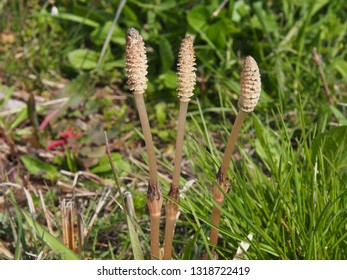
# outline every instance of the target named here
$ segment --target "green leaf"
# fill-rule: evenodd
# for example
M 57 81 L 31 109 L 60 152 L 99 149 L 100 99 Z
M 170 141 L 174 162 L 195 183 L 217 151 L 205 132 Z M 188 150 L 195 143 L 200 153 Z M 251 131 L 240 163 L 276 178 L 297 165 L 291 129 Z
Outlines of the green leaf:
M 281 148 L 278 139 L 272 130 L 262 124 L 260 120 L 254 115 L 253 117 L 253 121 L 257 136 L 255 142 L 255 148 L 257 153 L 271 171 L 273 168 L 272 167 L 279 166 L 281 152 Z
M 224 20 L 220 20 L 213 24 L 209 26 L 206 32 L 207 35 L 210 40 L 218 47 L 222 49 L 225 48 L 227 42 L 227 38 L 229 37 L 231 33 L 236 33 L 237 30 L 231 22 L 230 20 L 222 19 Z
M 188 22 L 191 27 L 196 30 L 197 29 L 201 29 L 206 26 L 210 17 L 208 10 L 205 6 L 201 5 L 197 6 L 196 5 L 193 9 L 188 12 L 187 19 Z
M 125 203 L 126 211 L 124 211 L 126 215 L 128 227 L 129 230 L 128 230 L 134 257 L 135 260 L 143 260 L 144 258 L 142 249 L 139 237 L 139 233 L 141 233 L 141 231 L 139 232 L 135 229 L 140 229 L 139 225 L 136 221 L 136 217 L 134 208 L 133 197 L 131 193 L 130 192 L 126 192 L 124 193 L 125 199 Z
M 56 16 L 56 18 L 63 19 L 75 22 L 95 28 L 99 26 L 99 22 L 98 24 L 97 22 L 74 14 L 66 13 L 58 13 L 60 14 Z
M 44 162 L 35 157 L 29 155 L 25 155 L 20 158 L 23 163 L 25 167 L 31 174 L 35 175 L 39 175 L 46 179 L 51 180 L 55 180 L 61 176 L 57 168 L 54 166 Z
M 337 60 L 339 61 L 334 62 L 334 66 L 337 71 L 342 75 L 342 77 L 346 78 L 347 76 L 347 62 L 345 60 L 341 59 Z
M 250 8 L 250 6 L 242 1 L 238 1 L 234 3 L 234 6 L 232 14 L 232 20 L 235 22 L 240 22 L 245 16 L 249 14 Z
M 160 40 L 159 46 L 161 62 L 163 72 L 165 72 L 171 69 L 173 65 L 174 61 L 174 57 L 170 43 L 166 38 L 161 37 Z
M 196 231 L 196 232 L 192 239 L 186 246 L 183 251 L 182 258 L 184 260 L 191 260 L 191 258 L 194 248 L 196 244 L 197 237 L 198 237 L 200 233 L 201 227 Z
M 164 84 L 166 88 L 172 89 L 176 89 L 177 88 L 177 84 L 178 80 L 177 75 L 175 72 L 171 71 L 167 71 L 167 72 L 159 76 L 159 80 Z
M 1 85 L 0 86 L 0 109 L 7 103 L 11 96 L 14 91 L 14 88 L 12 87 L 8 87 Z
M 112 153 L 112 159 L 117 170 L 119 170 L 119 175 L 121 176 L 125 174 L 124 170 L 125 171 L 130 171 L 131 167 L 128 161 L 124 160 L 122 155 L 118 153 Z M 99 161 L 98 165 L 91 169 L 91 172 L 97 174 L 101 174 L 113 172 L 112 171 L 107 155 L 104 155 Z
M 68 167 L 71 172 L 77 172 L 78 170 L 76 165 L 76 161 L 73 154 L 71 152 L 67 147 L 66 150 L 66 159 Z
M 314 163 L 315 163 L 321 151 L 326 163 L 328 167 L 333 165 L 334 169 L 338 171 L 347 172 L 347 126 L 341 126 L 330 129 L 328 132 L 319 134 L 314 140 L 312 144 L 312 158 Z
M 273 14 L 266 13 L 266 12 L 263 7 L 263 2 L 255 2 L 253 6 L 258 19 L 261 25 L 265 31 L 271 33 L 277 31 L 278 27 L 276 20 Z
M 76 69 L 88 70 L 93 69 L 96 67 L 99 56 L 99 53 L 91 50 L 85 49 L 77 49 L 72 51 L 68 54 L 68 58 L 70 65 Z
M 108 33 L 112 26 L 112 21 L 107 21 L 104 25 L 95 29 L 94 30 L 91 34 L 91 38 L 93 42 L 94 43 L 99 46 L 103 44 L 106 39 L 108 35 Z M 125 44 L 125 30 L 118 27 L 120 26 L 116 25 L 111 37 L 111 42 L 115 43 L 116 44 L 124 46 Z
M 27 222 L 30 226 L 35 232 L 39 238 L 46 242 L 49 247 L 54 251 L 60 255 L 61 255 L 62 259 L 67 260 L 79 260 L 78 256 L 76 255 L 68 248 L 59 241 L 52 235 L 40 225 L 35 221 L 34 221 L 30 215 L 30 214 L 25 211 L 22 210 L 22 213 Z
M 163 126 L 167 118 L 167 107 L 165 102 L 160 102 L 155 105 L 155 110 L 157 121 L 159 126 Z
M 339 111 L 335 106 L 331 106 L 330 109 L 334 115 L 337 119 L 340 125 L 347 125 L 347 119 L 344 115 L 344 114 Z

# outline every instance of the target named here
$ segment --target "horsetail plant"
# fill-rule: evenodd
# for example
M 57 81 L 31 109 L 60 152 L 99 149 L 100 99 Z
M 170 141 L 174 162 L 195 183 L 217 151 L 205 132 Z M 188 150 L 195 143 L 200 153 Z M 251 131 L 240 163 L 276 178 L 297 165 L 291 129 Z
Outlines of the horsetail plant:
M 238 102 L 238 106 L 239 110 L 226 146 L 221 166 L 216 176 L 218 184 L 215 184 L 213 188 L 214 201 L 221 207 L 224 200 L 224 195 L 221 188 L 226 192 L 229 187 L 228 185 L 227 172 L 238 135 L 243 122 L 248 113 L 252 112 L 257 104 L 260 96 L 261 86 L 261 82 L 259 70 L 257 63 L 251 56 L 247 56 L 244 61 L 241 76 L 241 90 Z M 220 211 L 218 207 L 214 205 L 212 213 L 212 223 L 216 226 L 211 228 L 210 239 L 211 246 L 216 246 L 218 241 L 218 228 L 220 224 Z
M 167 260 L 171 259 L 172 253 L 172 244 L 175 226 L 179 210 L 177 203 L 179 199 L 179 183 L 181 166 L 185 124 L 188 106 L 190 99 L 193 94 L 194 87 L 196 83 L 195 64 L 195 57 L 192 39 L 188 34 L 182 41 L 179 53 L 177 74 L 178 76 L 178 97 L 180 101 L 180 105 L 176 140 L 176 144 L 174 166 L 172 181 L 170 190 L 168 194 L 169 198 L 166 203 L 166 220 L 164 246 L 164 254 L 163 259 Z
M 163 199 L 158 182 L 157 175 L 157 166 L 155 156 L 153 141 L 143 96 L 147 86 L 147 60 L 144 43 L 142 38 L 137 30 L 133 28 L 130 28 L 127 33 L 126 48 L 126 71 L 128 80 L 127 80 L 129 88 L 133 92 L 140 120 L 146 146 L 149 170 L 149 182 L 147 196 L 147 204 L 149 209 L 150 215 L 151 241 L 151 259 L 159 259 L 159 236 L 160 216 Z

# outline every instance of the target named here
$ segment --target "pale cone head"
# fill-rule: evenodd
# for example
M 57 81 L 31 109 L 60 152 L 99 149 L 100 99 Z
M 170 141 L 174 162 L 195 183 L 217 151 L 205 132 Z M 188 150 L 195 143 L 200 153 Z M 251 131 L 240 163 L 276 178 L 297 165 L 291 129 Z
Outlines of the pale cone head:
M 193 96 L 193 92 L 196 82 L 196 75 L 195 70 L 196 72 L 195 63 L 195 56 L 192 38 L 188 34 L 182 41 L 179 53 L 177 74 L 178 76 L 178 97 L 182 100 L 190 100 L 190 97 Z
M 137 30 L 133 28 L 129 28 L 127 33 L 126 46 L 126 71 L 128 80 L 127 81 L 130 90 L 136 93 L 141 94 L 146 90 L 147 86 L 147 67 L 148 69 L 145 47 L 143 40 L 141 36 Z
M 257 64 L 255 60 L 251 56 L 247 56 L 244 61 L 243 68 L 241 75 L 241 90 L 238 102 L 238 109 L 248 113 L 253 111 L 258 102 L 260 96 L 261 88 L 261 81 L 259 69 Z

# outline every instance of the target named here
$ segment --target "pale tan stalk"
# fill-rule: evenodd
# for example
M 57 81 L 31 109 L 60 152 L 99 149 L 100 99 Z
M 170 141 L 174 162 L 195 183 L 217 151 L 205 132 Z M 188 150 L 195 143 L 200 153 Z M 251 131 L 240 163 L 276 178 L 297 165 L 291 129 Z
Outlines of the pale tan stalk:
M 176 140 L 176 144 L 174 166 L 172 181 L 170 190 L 168 195 L 171 200 L 167 200 L 166 205 L 166 219 L 164 249 L 164 254 L 163 259 L 167 260 L 171 259 L 172 253 L 172 245 L 175 227 L 179 211 L 179 206 L 175 203 L 179 201 L 179 183 L 181 167 L 184 134 L 187 111 L 191 95 L 192 96 L 196 81 L 195 66 L 195 57 L 192 38 L 187 35 L 182 41 L 179 54 L 178 67 L 178 96 L 180 99 L 180 106 L 178 123 Z
M 174 165 L 173 177 L 169 194 L 168 196 L 175 201 L 166 200 L 166 221 L 164 243 L 164 254 L 163 259 L 167 260 L 171 259 L 172 253 L 172 244 L 174 233 L 174 231 L 177 219 L 177 215 L 179 210 L 178 205 L 174 202 L 179 200 L 179 182 L 181 167 L 182 156 L 182 152 L 184 136 L 184 132 L 186 116 L 188 107 L 188 102 L 190 101 L 184 100 L 185 101 L 180 100 L 180 107 L 178 124 L 176 140 L 176 145 Z
M 135 100 L 137 107 L 146 146 L 149 169 L 149 183 L 147 195 L 147 204 L 149 208 L 150 216 L 151 238 L 151 259 L 159 259 L 159 238 L 160 216 L 162 204 L 162 197 L 159 186 L 157 176 L 157 166 L 155 156 L 153 141 L 144 100 L 143 95 L 147 87 L 147 59 L 143 40 L 138 31 L 133 28 L 130 28 L 127 33 L 126 56 L 126 70 L 128 78 L 128 85 L 131 91 L 133 91 Z
M 234 124 L 229 138 L 227 144 L 223 158 L 222 164 L 219 171 L 217 175 L 217 179 L 219 186 L 216 183 L 213 188 L 213 192 L 215 201 L 219 206 L 222 206 L 224 199 L 224 195 L 220 188 L 221 186 L 225 192 L 228 190 L 228 184 L 226 176 L 229 165 L 238 135 L 243 122 L 247 114 L 246 112 L 239 110 L 238 114 Z M 217 206 L 213 206 L 212 217 L 212 222 L 215 226 L 219 227 L 220 223 L 220 211 Z M 218 241 L 218 230 L 215 228 L 211 228 L 210 239 L 210 243 L 214 246 L 216 246 Z
M 175 154 L 174 167 L 172 180 L 172 184 L 175 188 L 179 188 L 179 183 L 181 167 L 182 155 L 184 136 L 185 125 L 188 106 L 189 100 L 182 100 L 181 98 L 180 102 L 180 106 L 178 123 L 176 141 L 176 147 Z
M 134 94 L 135 100 L 136 103 L 139 116 L 144 137 L 146 146 L 148 161 L 150 184 L 152 186 L 154 186 L 158 184 L 157 175 L 157 165 L 156 161 L 153 141 L 149 123 L 146 109 L 144 101 L 143 94 L 138 94 L 135 90 Z
M 221 207 L 224 200 L 224 195 L 221 189 L 223 189 L 226 193 L 229 187 L 228 182 L 227 173 L 232 155 L 234 150 L 236 141 L 243 122 L 248 113 L 253 111 L 259 99 L 261 88 L 260 73 L 256 62 L 250 55 L 244 60 L 243 70 L 241 74 L 241 91 L 238 103 L 239 111 L 234 123 L 232 130 L 227 143 L 221 166 L 216 176 L 217 182 L 213 188 L 214 201 Z M 212 212 L 212 223 L 218 228 L 220 224 L 220 211 L 217 206 L 214 206 Z M 218 242 L 218 230 L 215 228 L 211 228 L 210 239 L 210 243 L 214 248 Z M 207 259 L 207 254 L 203 257 Z

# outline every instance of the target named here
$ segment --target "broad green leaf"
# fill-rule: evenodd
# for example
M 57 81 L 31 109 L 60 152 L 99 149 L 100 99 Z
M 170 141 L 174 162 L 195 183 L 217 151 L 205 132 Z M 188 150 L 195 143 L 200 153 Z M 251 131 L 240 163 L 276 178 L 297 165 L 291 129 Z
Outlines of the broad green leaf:
M 106 39 L 108 35 L 109 30 L 110 30 L 112 25 L 112 21 L 108 21 L 101 27 L 99 27 L 95 29 L 94 30 L 91 34 L 91 38 L 93 42 L 94 43 L 99 46 L 103 44 Z M 125 44 L 125 33 L 124 29 L 119 28 L 118 25 L 116 25 L 111 37 L 111 42 L 124 46 Z
M 346 78 L 347 76 L 347 62 L 345 60 L 341 59 L 338 60 L 333 64 L 335 68 L 342 76 L 342 77 Z
M 61 255 L 62 259 L 67 260 L 79 260 L 78 256 L 76 255 L 68 248 L 59 241 L 52 235 L 40 225 L 35 221 L 32 218 L 29 213 L 26 212 L 22 210 L 22 213 L 27 222 L 30 226 L 35 232 L 39 239 L 41 239 L 46 242 L 47 245 L 54 251 L 60 255 Z
M 171 69 L 173 65 L 174 61 L 174 57 L 170 43 L 166 38 L 161 37 L 160 39 L 159 48 L 160 52 L 161 64 L 163 72 L 165 72 Z
M 124 171 L 130 171 L 131 169 L 129 162 L 125 160 L 124 159 L 122 155 L 118 153 L 112 153 L 112 159 L 114 163 L 115 166 L 119 172 L 120 177 L 121 176 L 125 174 Z M 112 171 L 107 155 L 104 155 L 99 161 L 98 165 L 91 169 L 91 172 L 96 174 L 107 173 L 113 172 Z
M 319 134 L 314 140 L 312 144 L 312 158 L 314 162 L 316 161 L 318 156 L 320 152 L 322 152 L 323 158 L 326 159 L 327 167 L 333 165 L 334 169 L 338 171 L 342 171 L 343 173 L 347 173 L 347 126 L 339 126 L 341 127 L 336 127 L 329 130 L 328 132 Z
M 234 4 L 232 15 L 232 20 L 235 22 L 240 22 L 244 16 L 248 15 L 250 10 L 250 6 L 243 1 L 236 1 Z
M 111 70 L 115 68 L 124 68 L 125 66 L 125 60 L 123 57 L 122 59 L 106 62 L 104 66 L 104 69 L 107 71 Z
M 222 49 L 224 49 L 226 45 L 228 39 L 226 38 L 230 37 L 230 34 L 235 33 L 239 30 L 234 26 L 230 20 L 224 19 L 220 20 L 213 24 L 209 26 L 206 32 L 206 34 L 211 41 L 218 47 Z
M 160 75 L 159 79 L 164 82 L 165 87 L 171 89 L 175 89 L 177 88 L 177 84 L 178 80 L 177 75 L 175 72 L 171 71 L 167 71 L 167 72 L 161 75 Z
M 189 11 L 187 16 L 187 20 L 190 26 L 194 29 L 199 29 L 199 30 L 206 26 L 210 17 L 210 15 L 207 8 L 205 6 L 201 5 L 197 6 L 196 6 L 191 10 Z
M 155 110 L 157 121 L 159 126 L 163 126 L 164 125 L 167 118 L 167 107 L 165 102 L 160 102 L 155 105 Z
M 345 115 L 338 110 L 335 106 L 331 106 L 330 109 L 334 115 L 337 119 L 340 125 L 347 125 L 347 119 Z
M 88 70 L 93 69 L 96 67 L 98 59 L 99 59 L 99 53 L 91 50 L 85 49 L 77 49 L 72 51 L 68 54 L 68 58 L 70 65 L 76 69 Z
M 54 166 L 44 162 L 37 158 L 29 155 L 24 155 L 20 158 L 23 163 L 25 167 L 31 174 L 36 175 L 42 176 L 44 178 L 50 180 L 55 180 L 60 177 L 60 174 L 57 168 Z

